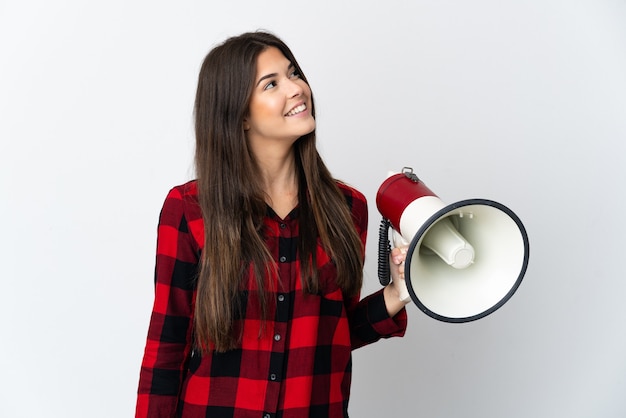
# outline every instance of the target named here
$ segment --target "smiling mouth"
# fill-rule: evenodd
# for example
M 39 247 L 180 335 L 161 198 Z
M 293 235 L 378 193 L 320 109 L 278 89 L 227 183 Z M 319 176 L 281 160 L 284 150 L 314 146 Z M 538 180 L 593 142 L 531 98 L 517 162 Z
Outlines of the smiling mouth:
M 293 116 L 302 112 L 306 110 L 307 108 L 306 104 L 302 104 L 298 106 L 297 106 L 288 112 L 285 116 Z

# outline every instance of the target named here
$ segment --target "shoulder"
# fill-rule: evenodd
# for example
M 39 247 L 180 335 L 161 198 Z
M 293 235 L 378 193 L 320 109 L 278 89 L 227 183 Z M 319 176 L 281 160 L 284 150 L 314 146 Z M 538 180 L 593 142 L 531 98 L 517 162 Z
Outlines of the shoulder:
M 203 220 L 201 211 L 198 200 L 197 180 L 193 180 L 186 183 L 171 188 L 166 197 L 161 211 L 160 220 L 161 225 L 166 224 L 174 227 L 181 232 L 190 232 L 199 244 L 203 243 Z
M 201 215 L 198 200 L 197 181 L 195 179 L 184 184 L 176 186 L 170 189 L 166 197 L 164 204 L 164 210 L 173 209 L 178 212 L 182 212 L 186 217 L 189 222 L 190 218 L 195 219 L 201 217 Z
M 199 210 L 197 180 L 193 180 L 188 182 L 171 188 L 168 193 L 165 200 L 165 205 L 173 205 L 178 207 L 182 210 L 186 212 L 190 210 L 193 212 L 197 209 Z
M 349 185 L 340 181 L 335 181 L 339 189 L 344 195 L 354 223 L 359 233 L 363 236 L 363 235 L 367 229 L 368 217 L 368 210 L 366 198 L 360 191 Z
M 337 180 L 336 179 L 336 183 L 339 189 L 344 195 L 349 206 L 352 208 L 356 206 L 359 207 L 367 207 L 367 201 L 364 195 L 359 191 L 355 188 L 341 181 Z
M 186 183 L 172 187 L 167 195 L 167 199 L 192 200 L 197 202 L 198 189 L 197 188 L 197 180 L 192 180 Z

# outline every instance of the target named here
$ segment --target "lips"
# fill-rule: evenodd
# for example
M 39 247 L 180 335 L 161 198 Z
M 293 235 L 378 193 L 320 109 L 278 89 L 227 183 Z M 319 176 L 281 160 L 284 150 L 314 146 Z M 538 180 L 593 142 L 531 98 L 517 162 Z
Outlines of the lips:
M 300 104 L 289 111 L 285 116 L 293 116 L 298 114 L 306 110 L 307 108 L 306 104 Z

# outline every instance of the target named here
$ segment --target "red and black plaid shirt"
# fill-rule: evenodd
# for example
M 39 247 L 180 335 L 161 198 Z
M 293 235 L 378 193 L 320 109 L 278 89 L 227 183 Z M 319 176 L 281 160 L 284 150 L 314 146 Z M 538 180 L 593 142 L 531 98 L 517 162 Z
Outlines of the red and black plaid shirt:
M 254 296 L 255 278 L 248 278 L 248 291 L 241 292 L 244 309 L 243 317 L 234 326 L 243 330 L 241 347 L 231 351 L 201 356 L 192 350 L 192 328 L 195 294 L 194 280 L 201 251 L 204 244 L 203 221 L 197 201 L 197 187 L 194 181 L 170 190 L 159 218 L 155 280 L 155 298 L 140 376 L 136 418 L 211 417 L 264 418 L 347 417 L 351 377 L 351 350 L 384 338 L 403 335 L 406 328 L 406 310 L 391 318 L 386 311 L 382 290 L 362 300 L 345 297 L 336 283 L 336 269 L 322 248 L 318 247 L 317 257 L 321 291 L 313 296 L 302 291 L 297 249 L 298 229 L 298 207 L 283 220 L 269 209 L 265 218 L 266 242 L 278 266 L 274 297 L 276 302 L 261 334 L 258 301 Z M 350 187 L 339 184 L 350 206 L 357 230 L 365 244 L 367 226 L 367 205 L 363 195 Z

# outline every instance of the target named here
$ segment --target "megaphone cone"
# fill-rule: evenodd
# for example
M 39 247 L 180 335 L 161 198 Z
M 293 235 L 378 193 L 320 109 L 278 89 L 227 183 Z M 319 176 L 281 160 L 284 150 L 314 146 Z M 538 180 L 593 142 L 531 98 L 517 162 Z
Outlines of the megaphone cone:
M 405 279 L 411 300 L 425 313 L 431 317 L 446 322 L 468 322 L 487 316 L 505 304 L 517 290 L 525 274 L 529 258 L 529 243 L 526 231 L 519 218 L 509 209 L 500 203 L 484 199 L 469 199 L 446 205 L 414 175 L 411 168 L 404 168 L 402 173 L 390 176 L 380 187 L 376 199 L 379 212 L 409 245 L 405 266 Z

